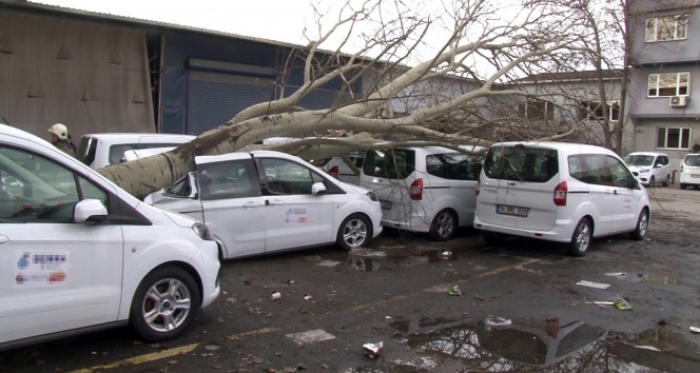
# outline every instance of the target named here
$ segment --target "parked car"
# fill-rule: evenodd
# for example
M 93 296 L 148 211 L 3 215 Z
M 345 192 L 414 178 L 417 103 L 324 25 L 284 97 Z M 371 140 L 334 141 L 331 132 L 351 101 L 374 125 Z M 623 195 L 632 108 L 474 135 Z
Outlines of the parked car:
M 472 226 L 475 207 L 475 191 L 481 166 L 481 159 L 444 147 L 411 147 L 388 150 L 368 150 L 360 177 L 360 185 L 373 191 L 381 203 L 383 215 L 381 223 L 385 226 L 415 232 L 429 232 L 435 240 L 447 240 L 453 237 L 458 227 Z M 477 147 L 468 150 L 479 151 Z
M 82 136 L 78 149 L 77 158 L 85 164 L 96 170 L 112 164 L 117 164 L 121 162 L 124 152 L 128 150 L 175 146 L 191 141 L 195 136 L 186 135 L 168 134 L 128 133 L 103 133 L 99 134 L 89 134 Z
M 611 151 L 597 146 L 577 144 L 540 142 L 506 142 L 492 145 L 486 157 L 480 179 L 480 186 L 474 223 L 475 228 L 482 230 L 485 240 L 491 244 L 496 244 L 508 235 L 520 236 L 569 243 L 571 255 L 580 256 L 587 252 L 594 237 L 630 232 L 633 239 L 640 240 L 646 235 L 650 214 L 650 204 L 646 189 L 641 187 L 621 158 Z
M 342 157 L 333 157 L 324 159 L 316 160 L 313 164 L 322 169 L 330 175 L 341 181 L 355 185 L 360 185 L 360 174 L 354 172 L 352 168 L 344 161 Z M 351 161 L 358 170 L 361 170 L 364 162 L 365 152 L 357 151 L 349 154 L 348 156 Z
M 681 162 L 680 167 L 681 172 L 680 175 L 680 188 L 685 189 L 689 186 L 693 186 L 696 188 L 700 188 L 700 154 L 687 154 Z
M 648 152 L 635 152 L 625 156 L 625 161 L 630 171 L 639 173 L 638 178 L 643 185 L 653 187 L 657 182 L 661 182 L 663 186 L 669 186 L 671 178 L 671 170 L 669 158 L 666 153 Z
M 207 307 L 219 294 L 217 246 L 205 225 L 185 216 L 160 210 L 141 202 L 77 160 L 65 154 L 44 140 L 12 127 L 0 124 L 0 212 L 0 278 L 0 350 L 41 341 L 130 323 L 143 339 L 157 341 L 178 337 L 193 323 L 200 308 Z M 5 182 L 15 183 L 7 188 Z
M 324 172 L 299 158 L 284 153 L 269 151 L 253 151 L 249 152 L 238 152 L 215 156 L 201 156 L 195 158 L 196 170 L 159 193 L 150 194 L 145 201 L 163 209 L 184 213 L 206 224 L 219 244 L 221 258 L 237 258 L 255 255 L 320 246 L 335 243 L 344 250 L 364 247 L 382 231 L 380 205 L 373 193 L 359 187 L 340 182 Z

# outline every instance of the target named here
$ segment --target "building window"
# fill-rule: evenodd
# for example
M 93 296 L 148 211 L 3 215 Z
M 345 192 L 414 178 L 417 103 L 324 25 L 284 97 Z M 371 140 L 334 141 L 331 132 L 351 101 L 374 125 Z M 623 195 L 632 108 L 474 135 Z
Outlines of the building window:
M 520 117 L 530 120 L 554 120 L 554 104 L 543 101 L 529 100 L 526 102 L 520 103 L 518 107 L 518 112 Z
M 657 148 L 668 149 L 686 149 L 690 148 L 691 128 L 658 128 L 657 133 Z
M 683 96 L 687 96 L 689 91 L 689 73 L 686 72 L 682 73 L 649 74 L 648 78 L 648 97 L 660 97 Z
M 604 119 L 603 107 L 599 101 L 584 101 L 579 104 L 581 105 L 580 112 L 580 119 L 583 121 L 598 121 Z M 608 100 L 607 103 L 608 119 L 612 121 L 618 121 L 620 116 L 620 104 L 618 100 Z
M 670 16 L 668 17 L 650 18 L 646 20 L 645 41 L 649 42 L 675 40 L 687 39 L 687 20 L 685 16 Z

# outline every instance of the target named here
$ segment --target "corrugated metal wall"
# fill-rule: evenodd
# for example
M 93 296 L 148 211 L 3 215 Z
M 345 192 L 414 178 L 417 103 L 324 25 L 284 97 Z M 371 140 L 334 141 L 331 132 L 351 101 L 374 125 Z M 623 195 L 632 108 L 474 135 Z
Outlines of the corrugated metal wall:
M 151 91 L 148 81 L 144 35 L 142 31 L 91 22 L 4 10 L 0 10 L 0 120 L 47 139 L 47 128 L 58 121 L 66 124 L 74 138 L 90 132 L 155 132 Z

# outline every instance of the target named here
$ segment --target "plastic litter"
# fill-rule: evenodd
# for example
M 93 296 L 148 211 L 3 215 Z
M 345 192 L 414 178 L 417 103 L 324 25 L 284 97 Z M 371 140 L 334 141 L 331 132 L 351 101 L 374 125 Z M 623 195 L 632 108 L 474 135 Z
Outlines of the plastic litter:
M 592 282 L 590 281 L 582 280 L 575 284 L 577 285 L 594 288 L 599 289 L 608 289 L 611 285 L 609 284 Z
M 441 255 L 445 258 L 447 258 L 451 256 L 452 256 L 452 252 L 450 251 L 443 251 Z
M 628 275 L 624 272 L 612 272 L 604 274 L 607 276 L 614 277 L 624 276 Z
M 461 290 L 459 289 L 458 285 L 453 285 L 448 291 L 449 295 L 456 296 L 461 296 L 462 294 Z
M 310 295 L 306 294 L 303 298 L 306 300 L 310 300 L 312 297 Z
M 595 305 L 602 306 L 612 306 L 616 303 L 613 301 L 595 301 L 593 302 Z
M 279 292 L 273 292 L 271 295 L 271 299 L 274 300 L 279 300 L 281 297 L 281 293 Z
M 624 298 L 620 298 L 616 300 L 615 301 L 615 307 L 620 310 L 625 311 L 630 310 L 633 308 Z
M 700 328 L 692 326 L 690 326 L 690 332 L 696 334 L 700 333 Z
M 367 343 L 363 345 L 363 353 L 368 357 L 371 359 L 375 359 L 375 358 L 379 357 L 380 354 L 383 347 L 383 341 L 381 341 L 377 343 Z
M 513 322 L 509 319 L 492 315 L 490 315 L 486 318 L 485 323 L 488 325 L 492 327 L 504 327 L 511 326 Z

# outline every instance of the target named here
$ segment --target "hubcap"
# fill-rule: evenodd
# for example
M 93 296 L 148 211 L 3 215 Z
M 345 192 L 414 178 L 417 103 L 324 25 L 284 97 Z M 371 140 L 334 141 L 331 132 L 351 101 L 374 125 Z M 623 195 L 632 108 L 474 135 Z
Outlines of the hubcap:
M 435 228 L 438 234 L 442 237 L 447 237 L 451 235 L 454 229 L 454 220 L 449 213 L 444 213 L 439 215 L 437 219 Z
M 186 319 L 191 307 L 191 299 L 189 289 L 180 280 L 169 278 L 171 279 L 163 279 L 157 282 L 149 289 L 144 298 L 142 304 L 142 310 L 143 318 L 151 329 L 161 332 L 165 332 L 177 329 Z
M 590 233 L 588 225 L 582 224 L 579 229 L 578 232 L 577 238 L 576 240 L 579 251 L 584 252 L 587 250 L 590 240 Z
M 643 212 L 638 225 L 638 227 L 639 235 L 643 237 L 645 236 L 647 229 L 648 222 L 647 221 L 647 214 Z
M 365 241 L 367 237 L 367 227 L 362 219 L 351 219 L 345 226 L 343 232 L 343 237 L 346 244 L 352 248 L 361 247 Z

